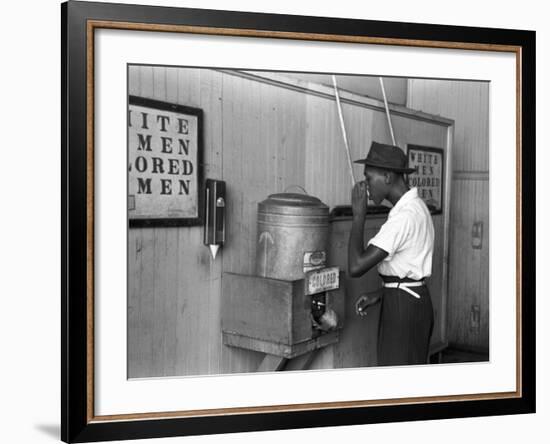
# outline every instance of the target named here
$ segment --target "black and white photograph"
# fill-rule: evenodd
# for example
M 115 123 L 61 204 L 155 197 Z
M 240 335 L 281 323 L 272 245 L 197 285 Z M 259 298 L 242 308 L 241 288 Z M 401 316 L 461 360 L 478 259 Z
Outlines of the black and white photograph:
M 484 365 L 491 360 L 489 289 L 489 134 L 491 82 L 479 80 L 300 72 L 144 64 L 127 65 L 127 190 L 127 375 L 128 379 L 343 369 L 389 366 Z

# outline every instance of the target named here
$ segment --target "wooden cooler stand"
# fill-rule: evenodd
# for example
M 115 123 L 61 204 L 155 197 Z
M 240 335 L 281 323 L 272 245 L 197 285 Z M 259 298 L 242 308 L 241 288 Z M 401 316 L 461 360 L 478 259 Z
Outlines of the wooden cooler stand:
M 238 347 L 264 353 L 265 356 L 256 371 L 303 370 L 308 368 L 319 349 L 338 342 L 344 319 L 344 290 L 342 285 L 337 289 L 324 292 L 325 309 L 333 309 L 337 316 L 338 323 L 335 328 L 329 331 L 322 331 L 313 327 L 312 318 L 313 299 L 319 295 L 308 295 L 305 287 L 306 279 L 287 281 L 257 276 L 224 273 L 222 280 L 222 333 L 223 343 L 228 346 Z M 342 278 L 344 273 L 340 271 L 340 282 L 344 282 Z

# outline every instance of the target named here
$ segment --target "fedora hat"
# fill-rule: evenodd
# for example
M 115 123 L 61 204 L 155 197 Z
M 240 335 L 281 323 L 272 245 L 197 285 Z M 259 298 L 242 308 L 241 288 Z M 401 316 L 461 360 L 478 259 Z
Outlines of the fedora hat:
M 415 171 L 415 168 L 409 168 L 407 156 L 405 154 L 399 147 L 380 143 L 373 141 L 367 156 L 365 159 L 356 160 L 355 163 L 364 164 L 364 165 L 379 168 L 405 174 L 409 174 Z

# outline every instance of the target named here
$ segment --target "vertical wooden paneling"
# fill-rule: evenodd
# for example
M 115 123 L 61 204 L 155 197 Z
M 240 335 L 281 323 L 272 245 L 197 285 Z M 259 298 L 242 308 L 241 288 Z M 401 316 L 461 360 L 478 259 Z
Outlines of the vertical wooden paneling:
M 129 335 L 128 348 L 128 377 L 142 377 L 154 374 L 153 363 L 153 354 L 155 327 L 154 311 L 155 285 L 155 275 L 153 266 L 155 257 L 155 250 L 154 229 L 148 230 L 137 229 L 129 231 L 128 259 L 129 275 L 135 277 L 135 295 L 129 294 L 127 298 L 135 304 L 128 312 L 128 329 Z M 135 72 L 130 75 L 129 80 L 137 81 L 137 86 L 130 85 L 129 89 L 143 96 L 153 97 L 153 69 L 149 67 L 132 67 Z M 136 274 L 133 270 L 138 270 Z M 129 286 L 129 290 L 133 287 Z
M 446 81 L 419 79 L 412 79 L 409 86 L 410 108 L 446 117 L 455 120 L 455 133 L 453 151 L 453 168 L 457 171 L 487 171 L 489 167 L 488 142 L 489 82 Z
M 488 350 L 489 346 L 489 187 L 488 179 L 489 163 L 489 88 L 488 82 L 444 81 L 416 79 L 409 82 L 409 107 L 430 113 L 439 114 L 455 120 L 453 148 L 453 170 L 450 235 L 448 328 L 448 338 L 450 342 L 465 347 Z M 472 244 L 472 227 L 475 222 L 483 222 L 483 243 L 481 249 L 473 249 Z M 479 307 L 480 313 L 479 326 L 473 317 L 474 307 Z
M 148 375 L 147 367 L 150 357 L 145 356 L 145 351 L 150 349 L 147 345 L 147 334 L 144 330 L 151 327 L 147 327 L 142 311 L 143 299 L 143 294 L 141 290 L 142 244 L 142 232 L 139 230 L 129 230 L 127 239 L 128 243 L 128 277 L 127 281 L 128 285 L 127 294 L 127 323 L 128 327 L 127 336 L 127 377 L 138 377 L 142 375 Z M 128 66 L 128 95 L 139 95 L 141 92 L 141 69 L 137 66 Z
M 134 285 L 135 293 L 129 295 L 128 319 L 129 337 L 128 344 L 129 348 L 128 355 L 129 360 L 128 367 L 128 377 L 140 377 L 152 375 L 153 328 L 154 292 L 154 274 L 152 265 L 154 258 L 154 249 L 153 230 L 130 230 L 128 259 L 129 275 L 134 278 Z
M 223 179 L 222 162 L 222 74 L 209 70 L 201 70 L 200 94 L 201 100 L 201 106 L 205 110 L 203 135 L 204 147 L 204 172 L 206 178 Z M 206 324 L 207 330 L 204 338 L 200 339 L 207 350 L 207 373 L 214 374 L 224 372 L 221 365 L 222 345 L 220 328 L 221 322 L 220 304 L 221 300 L 221 274 L 223 258 L 223 249 L 219 253 L 218 260 L 210 261 L 208 273 L 209 279 L 209 291 L 201 297 L 207 298 L 208 312 Z
M 137 368 L 142 368 L 141 348 L 140 339 L 142 334 L 139 330 L 142 328 L 140 304 L 141 304 L 140 279 L 140 262 L 141 260 L 139 243 L 141 242 L 141 233 L 131 229 L 128 234 L 128 277 L 127 281 L 128 285 L 127 294 L 127 348 L 127 376 L 130 377 L 134 375 Z
M 168 358 L 169 352 L 166 347 L 172 342 L 168 340 L 170 333 L 168 326 L 173 324 L 168 323 L 168 311 L 171 304 L 175 299 L 173 292 L 173 282 L 169 282 L 173 275 L 174 267 L 172 258 L 168 256 L 168 229 L 152 229 L 154 237 L 154 262 L 152 266 L 155 277 L 153 304 L 153 342 L 152 365 L 152 372 L 157 375 L 166 376 L 169 365 Z M 166 101 L 166 69 L 161 67 L 152 67 L 152 98 L 158 100 Z
M 489 240 L 488 231 L 488 181 L 458 180 L 454 182 L 453 199 L 461 210 L 454 213 L 451 241 L 453 246 L 461 246 L 451 250 L 450 261 L 453 267 L 450 277 L 450 287 L 452 291 L 452 296 L 449 301 L 449 337 L 454 343 L 487 350 L 489 342 L 489 300 L 488 296 L 489 286 L 488 274 L 489 266 L 488 244 Z M 473 222 L 483 222 L 483 249 L 473 249 L 471 235 Z M 475 305 L 479 307 L 480 317 L 478 326 L 473 318 Z M 485 270 L 485 274 L 479 272 Z
M 311 95 L 307 97 L 306 170 L 306 188 L 309 193 L 319 198 L 328 205 L 332 207 L 338 205 L 349 205 L 352 185 L 347 158 L 346 148 L 344 143 L 335 101 Z M 372 140 L 373 115 L 374 111 L 342 103 L 342 109 L 352 161 L 365 157 Z M 352 164 L 355 181 L 363 180 L 363 169 L 361 165 Z
M 217 261 L 213 261 L 207 248 L 202 245 L 202 227 L 187 228 L 183 227 L 179 229 L 179 249 L 180 259 L 178 299 L 181 308 L 179 312 L 181 317 L 178 323 L 178 334 L 180 362 L 183 366 L 183 371 L 178 371 L 176 375 L 187 374 L 219 373 L 219 336 L 212 333 L 212 323 L 219 323 L 219 302 L 220 294 L 221 254 Z M 203 109 L 204 113 L 203 126 L 203 160 L 206 174 L 214 178 L 220 178 L 221 162 L 217 145 L 221 137 L 221 128 L 219 122 L 213 122 L 211 118 L 207 118 L 210 114 L 219 117 L 221 111 L 219 102 L 221 87 L 221 78 L 203 70 L 189 69 L 178 69 L 176 78 L 178 103 Z M 211 176 L 211 172 L 216 174 Z
M 250 217 L 249 203 L 247 199 L 251 197 L 246 195 L 244 183 L 245 179 L 243 172 L 247 159 L 246 155 L 252 154 L 250 149 L 253 136 L 250 132 L 252 126 L 246 117 L 248 112 L 253 113 L 257 111 L 253 108 L 247 109 L 247 102 L 250 103 L 250 99 L 241 97 L 246 94 L 245 87 L 246 80 L 232 76 L 223 76 L 223 111 L 222 115 L 224 132 L 222 141 L 224 153 L 222 166 L 227 187 L 228 204 L 227 209 L 227 241 L 224 247 L 223 266 L 224 271 L 231 271 L 244 274 L 251 274 L 250 258 L 248 256 L 250 241 L 248 231 L 255 228 Z M 249 371 L 253 365 L 250 361 L 252 352 L 234 348 L 222 347 L 222 364 L 225 371 L 230 372 Z
M 152 321 L 153 325 L 152 336 L 152 355 L 151 370 L 152 374 L 165 376 L 165 371 L 164 348 L 166 333 L 166 317 L 165 308 L 167 293 L 166 295 L 165 279 L 166 275 L 164 269 L 167 264 L 166 249 L 166 230 L 162 229 L 150 229 L 154 235 L 153 254 L 153 261 L 150 265 L 154 275 L 154 280 L 152 304 Z
M 165 101 L 166 99 L 166 67 L 153 67 L 153 99 Z
M 129 257 L 130 276 L 139 275 L 138 282 L 145 282 L 152 288 L 129 286 L 129 301 L 137 301 L 130 305 L 128 320 L 129 328 L 129 373 L 131 377 L 146 376 L 165 376 L 220 372 L 219 360 L 221 344 L 219 329 L 219 309 L 221 260 L 213 264 L 206 249 L 202 244 L 202 229 L 198 227 L 176 228 L 146 228 L 130 230 Z M 221 173 L 221 159 L 219 142 L 221 138 L 220 106 L 221 74 L 208 72 L 204 74 L 205 87 L 201 85 L 201 71 L 159 67 L 133 67 L 130 75 L 132 91 L 142 96 L 201 108 L 219 118 L 204 120 L 204 158 L 206 173 L 214 172 L 217 178 Z M 145 264 L 136 272 L 138 264 Z M 203 101 L 201 92 L 205 92 Z
M 140 74 L 139 67 L 131 65 L 128 69 L 128 95 L 140 95 Z
M 382 143 L 392 144 L 391 134 L 389 128 L 386 115 L 384 112 L 379 112 L 373 111 L 372 140 Z M 399 145 L 402 138 L 402 134 L 396 133 L 394 129 L 394 134 L 396 138 L 396 143 Z M 395 119 L 395 116 L 392 116 L 392 125 Z M 367 150 L 370 149 L 370 144 L 367 148 Z
M 166 92 L 165 99 L 163 99 L 167 101 L 173 97 L 177 98 L 179 89 L 178 80 L 178 68 L 165 68 L 165 72 L 166 84 L 165 88 Z
M 177 347 L 177 311 L 173 308 L 177 306 L 178 284 L 178 264 L 179 260 L 177 236 L 178 232 L 178 228 L 170 228 L 165 230 L 164 245 L 159 241 L 162 237 L 157 238 L 157 246 L 160 242 L 160 252 L 165 269 L 161 272 L 165 280 L 162 285 L 163 291 L 158 293 L 163 302 L 157 300 L 163 312 L 159 315 L 164 319 L 164 330 L 162 334 L 162 342 L 163 348 L 161 358 L 165 364 L 162 369 L 164 375 L 169 376 L 176 374 L 176 360 L 174 351 Z
M 489 170 L 490 161 L 489 156 L 489 149 L 487 149 L 489 145 L 489 88 L 488 84 L 480 84 L 479 87 L 480 91 L 479 98 L 479 105 L 478 120 L 479 126 L 476 140 L 480 140 L 476 155 L 480 158 L 480 164 L 483 165 L 483 169 Z
M 281 192 L 291 185 L 304 186 L 305 106 L 305 97 L 288 90 L 230 75 L 223 75 L 223 171 L 228 189 L 227 228 L 228 237 L 224 252 L 223 270 L 244 274 L 255 274 L 256 240 L 256 222 L 257 204 L 270 194 Z M 225 372 L 242 372 L 255 370 L 263 358 L 262 354 L 229 347 L 222 347 L 222 365 Z
M 153 74 L 154 68 L 149 66 L 139 66 L 140 78 L 140 96 L 150 98 L 154 98 L 154 87 Z
M 284 111 L 280 106 L 282 90 L 278 89 L 274 91 L 270 85 L 260 84 L 261 95 L 264 99 L 265 103 L 264 110 L 260 120 L 260 132 L 263 136 L 264 148 L 264 162 L 257 166 L 263 176 L 270 189 L 275 190 L 278 192 L 282 191 L 278 171 L 278 167 L 279 161 L 278 156 L 279 136 L 279 127 L 282 120 Z

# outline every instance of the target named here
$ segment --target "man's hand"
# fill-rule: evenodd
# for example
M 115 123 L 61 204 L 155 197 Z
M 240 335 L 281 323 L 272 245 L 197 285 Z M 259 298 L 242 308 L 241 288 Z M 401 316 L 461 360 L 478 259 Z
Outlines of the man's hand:
M 380 293 L 370 294 L 362 295 L 356 302 L 355 306 L 356 310 L 356 314 L 360 316 L 365 316 L 367 313 L 367 309 L 368 307 L 377 303 L 380 301 Z
M 366 183 L 365 181 L 356 183 L 352 190 L 352 196 L 351 198 L 353 215 L 359 217 L 366 217 L 369 196 Z

